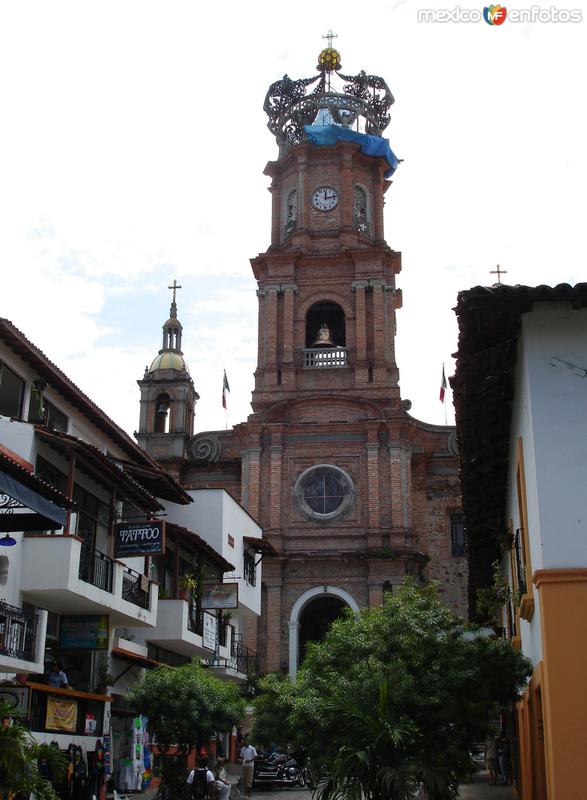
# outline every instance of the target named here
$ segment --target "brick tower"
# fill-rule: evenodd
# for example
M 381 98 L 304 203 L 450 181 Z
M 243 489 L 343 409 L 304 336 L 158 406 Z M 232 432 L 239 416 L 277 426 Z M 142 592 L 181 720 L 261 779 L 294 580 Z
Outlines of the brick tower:
M 264 169 L 271 180 L 272 230 L 270 247 L 251 262 L 258 285 L 258 359 L 250 418 L 231 430 L 199 433 L 190 441 L 181 477 L 187 487 L 222 486 L 233 494 L 261 524 L 277 555 L 263 559 L 263 611 L 259 630 L 248 630 L 249 646 L 262 650 L 263 669 L 295 672 L 308 640 L 318 638 L 345 606 L 357 609 L 382 602 L 383 592 L 401 584 L 409 573 L 418 581 L 438 580 L 447 604 L 465 614 L 467 578 L 454 429 L 421 423 L 409 415 L 410 402 L 401 400 L 395 356 L 395 315 L 402 302 L 395 276 L 401 271 L 401 255 L 385 244 L 383 215 L 384 197 L 397 161 L 383 136 L 393 98 L 384 80 L 364 73 L 340 76 L 340 54 L 330 46 L 320 54 L 317 77 L 295 81 L 286 77 L 270 86 L 265 102 L 271 132 L 276 136 L 280 156 Z

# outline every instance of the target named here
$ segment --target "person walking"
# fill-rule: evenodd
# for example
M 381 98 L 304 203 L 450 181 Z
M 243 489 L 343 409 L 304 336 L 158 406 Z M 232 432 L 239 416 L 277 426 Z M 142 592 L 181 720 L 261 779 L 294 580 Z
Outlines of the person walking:
M 210 794 L 209 790 L 211 785 L 215 780 L 214 775 L 208 768 L 208 762 L 206 758 L 199 757 L 198 760 L 198 767 L 191 770 L 186 782 L 190 787 L 190 793 L 192 800 L 208 800 Z
M 252 790 L 254 774 L 254 761 L 257 756 L 257 752 L 254 746 L 249 743 L 248 737 L 244 737 L 244 745 L 240 751 L 240 755 L 242 763 L 243 773 L 243 779 L 245 798 L 250 798 Z
M 497 739 L 494 733 L 488 737 L 485 746 L 485 757 L 486 767 L 489 774 L 489 786 L 497 786 L 497 768 L 498 750 Z

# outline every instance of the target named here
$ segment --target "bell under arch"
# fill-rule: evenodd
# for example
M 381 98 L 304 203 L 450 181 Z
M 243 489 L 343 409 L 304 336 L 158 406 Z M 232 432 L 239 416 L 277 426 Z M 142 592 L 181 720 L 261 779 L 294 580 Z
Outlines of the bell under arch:
M 327 346 L 336 347 L 346 347 L 346 334 L 345 313 L 341 306 L 336 303 L 327 301 L 322 301 L 311 305 L 306 314 L 306 348 Z M 324 332 L 328 329 L 329 342 L 324 341 Z
M 308 590 L 297 599 L 292 609 L 289 622 L 289 673 L 291 680 L 295 678 L 299 665 L 303 659 L 308 641 L 319 640 L 325 634 L 332 624 L 344 611 L 348 606 L 357 616 L 360 610 L 356 600 L 347 592 L 339 587 L 328 585 L 322 585 Z

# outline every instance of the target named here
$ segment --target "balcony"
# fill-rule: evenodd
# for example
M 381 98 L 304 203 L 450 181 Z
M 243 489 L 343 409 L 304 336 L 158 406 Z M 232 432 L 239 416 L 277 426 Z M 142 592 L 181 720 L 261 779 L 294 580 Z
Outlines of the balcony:
M 244 646 L 242 640 L 242 634 L 235 634 L 230 644 L 229 652 L 224 654 L 224 648 L 220 648 L 219 652 L 204 662 L 205 666 L 212 668 L 217 676 L 244 684 L 250 677 L 258 676 L 260 671 L 260 660 L 258 654 Z
M 328 347 L 324 348 L 305 348 L 303 351 L 303 369 L 325 369 L 344 368 L 348 367 L 347 353 L 347 349 L 343 347 Z
M 213 651 L 209 648 L 204 647 L 203 640 L 204 631 L 203 618 L 203 612 L 190 600 L 182 598 L 159 598 L 156 626 L 152 630 L 137 632 L 139 638 L 143 641 L 188 657 L 210 657 Z
M 44 642 L 47 616 L 47 612 L 29 613 L 20 608 L 0 600 L 0 671 L 11 672 L 38 672 L 43 670 L 43 654 L 44 648 L 40 645 Z
M 157 615 L 157 625 L 151 630 L 133 631 L 139 640 L 190 658 L 198 657 L 207 660 L 214 655 L 214 647 L 205 647 L 204 614 L 198 607 L 189 600 L 174 597 L 168 598 L 160 597 Z M 223 657 L 228 657 L 229 651 L 227 647 L 222 646 L 218 650 Z
M 87 553 L 80 538 L 66 535 L 42 535 L 32 534 L 25 537 L 23 544 L 22 594 L 25 599 L 34 604 L 58 613 L 95 614 L 109 614 L 113 625 L 122 626 L 154 626 L 157 615 L 157 587 L 119 561 L 113 560 L 99 551 Z

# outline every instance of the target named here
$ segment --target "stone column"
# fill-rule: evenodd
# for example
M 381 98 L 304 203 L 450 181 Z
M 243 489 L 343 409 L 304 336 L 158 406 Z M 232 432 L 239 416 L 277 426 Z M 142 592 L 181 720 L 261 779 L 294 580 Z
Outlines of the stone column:
M 353 227 L 353 186 L 352 163 L 352 152 L 346 149 L 342 151 L 341 184 L 341 226 L 349 228 Z
M 282 213 L 281 192 L 281 185 L 279 180 L 274 177 L 270 189 L 272 196 L 272 220 L 271 243 L 272 245 L 276 245 L 280 244 L 281 238 L 281 233 L 283 226 L 281 217 Z
M 278 293 L 280 290 L 280 285 L 269 285 L 265 287 L 267 294 L 266 334 L 267 338 L 267 367 L 272 371 L 276 370 L 277 356 L 277 305 Z
M 383 241 L 384 237 L 383 214 L 383 198 L 384 180 L 383 173 L 382 170 L 374 183 L 373 194 L 373 225 L 374 237 L 376 241 Z
M 260 446 L 248 447 L 247 453 L 248 467 L 248 498 L 247 509 L 253 518 L 259 521 L 260 503 L 260 488 L 261 472 L 260 468 L 261 450 Z
M 401 465 L 401 447 L 392 444 L 388 445 L 390 462 L 391 487 L 390 485 L 392 499 L 391 510 L 391 520 L 392 528 L 399 528 L 402 524 L 402 488 Z
M 280 671 L 281 653 L 282 607 L 282 584 L 281 579 L 277 580 L 277 576 L 272 576 L 271 583 L 266 583 L 267 593 L 267 605 L 265 610 L 266 622 L 266 641 L 265 664 L 265 671 L 272 672 L 276 672 Z
M 296 283 L 290 284 L 283 284 L 281 288 L 284 294 L 283 333 L 283 365 L 292 364 L 294 351 L 294 296 L 299 291 Z
M 302 229 L 306 227 L 307 223 L 306 181 L 307 169 L 307 154 L 298 154 L 298 175 L 297 192 L 298 196 L 297 223 L 297 227 Z
M 411 464 L 412 450 L 410 446 L 406 446 L 401 448 L 400 457 L 401 501 L 401 521 L 402 527 L 408 529 L 412 527 L 412 504 L 411 500 L 412 490 L 412 473 Z
M 369 528 L 374 531 L 380 527 L 379 506 L 379 452 L 378 431 L 374 428 L 368 430 L 367 453 L 368 491 L 368 516 Z M 380 546 L 380 544 L 374 546 Z
M 269 519 L 269 527 L 274 530 L 279 530 L 281 522 L 281 501 L 282 467 L 283 450 L 282 443 L 282 429 L 272 430 L 270 450 L 270 481 L 269 502 L 270 506 Z
M 373 294 L 373 325 L 374 373 L 375 371 L 374 380 L 379 381 L 384 380 L 385 374 L 384 364 L 385 362 L 385 328 L 384 299 L 385 285 L 384 281 L 378 280 L 372 280 L 370 283 Z
M 263 289 L 258 289 L 257 294 L 259 306 L 258 323 L 258 357 L 257 366 L 260 367 L 265 364 L 267 356 L 267 341 L 266 332 L 267 328 L 266 321 L 266 300 L 267 292 Z
M 356 350 L 356 359 L 357 365 L 364 364 L 367 359 L 367 335 L 366 312 L 366 297 L 365 293 L 368 286 L 369 282 L 365 280 L 352 281 L 351 288 L 355 293 L 355 332 L 356 340 L 355 344 Z

